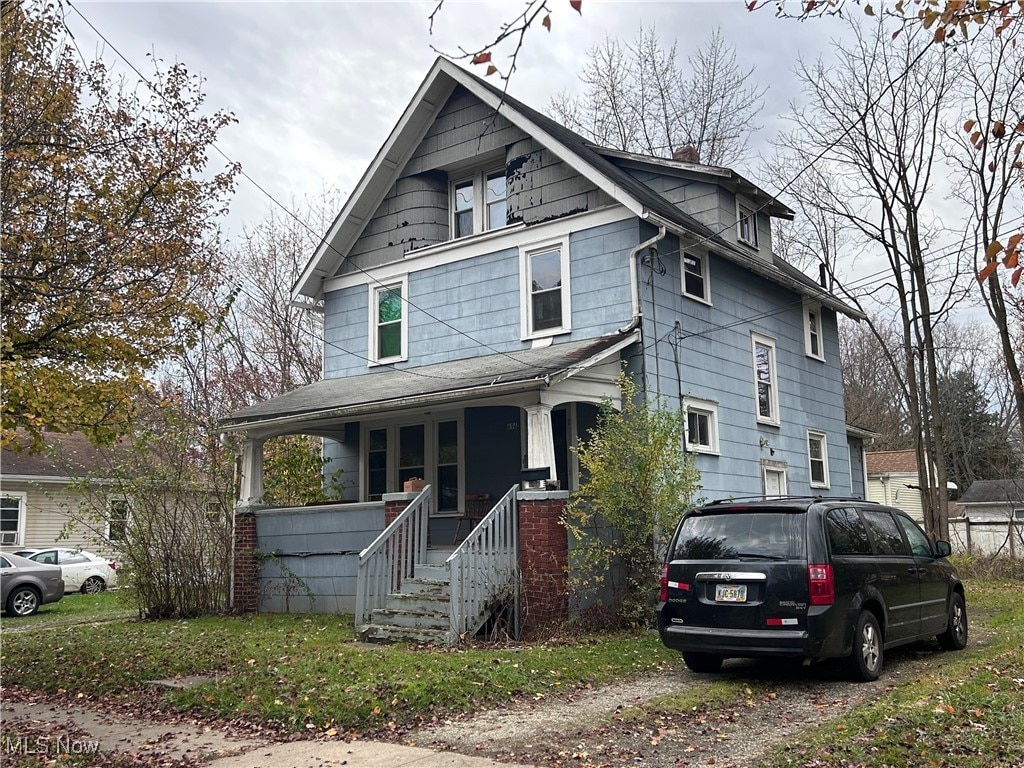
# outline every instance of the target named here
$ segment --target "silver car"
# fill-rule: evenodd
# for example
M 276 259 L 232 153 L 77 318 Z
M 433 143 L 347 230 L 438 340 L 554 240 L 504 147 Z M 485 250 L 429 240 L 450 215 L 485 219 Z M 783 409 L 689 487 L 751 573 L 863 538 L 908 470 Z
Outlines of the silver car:
M 42 604 L 60 601 L 64 594 L 64 584 L 60 566 L 37 563 L 20 556 L 0 553 L 0 604 L 9 616 L 28 616 L 34 614 Z

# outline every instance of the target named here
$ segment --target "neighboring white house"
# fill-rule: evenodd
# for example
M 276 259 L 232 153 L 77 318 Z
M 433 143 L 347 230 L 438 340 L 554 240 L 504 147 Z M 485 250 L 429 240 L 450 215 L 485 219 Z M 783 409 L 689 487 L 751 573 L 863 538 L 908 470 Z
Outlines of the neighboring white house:
M 108 500 L 110 517 L 100 526 L 106 530 L 90 531 L 80 525 L 69 527 L 69 510 L 77 509 L 80 499 L 73 486 L 84 477 L 100 474 L 109 464 L 102 451 L 91 444 L 84 435 L 45 432 L 43 451 L 31 453 L 27 450 L 3 449 L 0 453 L 0 544 L 4 551 L 59 546 L 104 551 L 116 548 L 116 543 L 123 534 L 128 517 L 129 507 L 125 498 L 112 495 Z M 110 541 L 111 547 L 98 546 L 98 539 Z M 27 446 L 28 437 L 19 435 L 22 446 Z
M 899 508 L 919 522 L 923 522 L 923 510 L 920 489 L 921 483 L 918 471 L 916 452 L 912 449 L 898 451 L 878 451 L 866 453 L 867 477 L 867 496 L 868 500 Z
M 1024 477 L 1008 479 L 975 481 L 959 500 L 962 517 L 951 520 L 951 537 L 961 550 L 979 554 L 1002 554 L 1014 557 L 1024 557 Z

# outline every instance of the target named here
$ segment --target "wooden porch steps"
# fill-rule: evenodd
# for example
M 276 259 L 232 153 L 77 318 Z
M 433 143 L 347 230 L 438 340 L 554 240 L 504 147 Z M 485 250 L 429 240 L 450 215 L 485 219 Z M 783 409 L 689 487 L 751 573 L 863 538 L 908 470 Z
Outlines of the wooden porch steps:
M 450 574 L 445 562 L 453 550 L 449 548 L 428 549 L 427 563 L 415 565 L 416 577 L 405 579 L 402 583 L 399 591 L 387 596 L 384 607 L 371 611 L 370 622 L 359 631 L 359 638 L 366 642 L 388 643 L 393 642 L 405 642 L 423 644 L 442 644 L 446 642 L 450 629 Z

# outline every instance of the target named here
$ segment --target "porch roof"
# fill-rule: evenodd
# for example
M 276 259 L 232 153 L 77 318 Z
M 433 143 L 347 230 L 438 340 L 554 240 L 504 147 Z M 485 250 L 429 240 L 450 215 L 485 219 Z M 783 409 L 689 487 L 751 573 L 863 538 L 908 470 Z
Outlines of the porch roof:
M 415 406 L 426 406 L 547 388 L 606 360 L 639 339 L 639 332 L 633 331 L 626 334 L 615 334 L 587 340 L 406 368 L 386 366 L 355 376 L 325 379 L 234 412 L 220 423 L 224 431 L 282 428 L 322 420 L 338 420 Z

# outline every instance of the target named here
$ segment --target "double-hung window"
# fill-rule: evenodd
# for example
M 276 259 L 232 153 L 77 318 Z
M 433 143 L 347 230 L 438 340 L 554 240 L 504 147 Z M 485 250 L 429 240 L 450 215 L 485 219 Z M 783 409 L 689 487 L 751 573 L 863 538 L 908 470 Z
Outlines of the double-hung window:
M 553 335 L 569 331 L 571 326 L 570 292 L 569 287 L 569 251 L 567 239 L 521 249 L 520 255 L 522 282 L 522 337 L 527 338 Z
M 21 494 L 5 493 L 0 496 L 0 544 L 10 546 L 18 546 L 23 543 L 25 520 L 25 496 Z
M 808 454 L 810 474 L 810 485 L 814 488 L 829 488 L 829 480 L 827 446 L 827 437 L 824 433 L 808 431 Z
M 407 303 L 407 280 L 404 278 L 396 282 L 370 286 L 370 359 L 372 364 L 383 363 L 407 359 L 408 327 L 406 315 Z
M 737 237 L 740 242 L 755 248 L 758 248 L 757 218 L 756 211 L 753 206 L 743 202 L 737 201 Z
M 507 186 L 505 169 L 500 169 L 489 173 L 479 172 L 452 184 L 452 231 L 454 239 L 507 226 Z
M 125 499 L 111 499 L 109 503 L 107 534 L 107 538 L 110 542 L 117 543 L 126 541 L 130 515 L 130 507 L 129 502 Z
M 717 415 L 717 404 L 710 401 L 688 397 L 683 399 L 686 413 L 686 444 L 688 449 L 695 452 L 713 454 L 719 454 Z
M 776 368 L 776 349 L 775 342 L 769 338 L 756 333 L 752 334 L 753 354 L 754 380 L 756 392 L 757 415 L 758 422 L 776 425 L 780 424 L 779 409 L 778 382 Z
M 710 303 L 710 291 L 708 265 L 709 254 L 699 254 L 692 252 L 682 252 L 682 291 L 684 295 L 706 303 Z
M 807 356 L 820 360 L 824 360 L 821 320 L 821 309 L 819 304 L 804 304 L 804 324 L 805 352 Z

